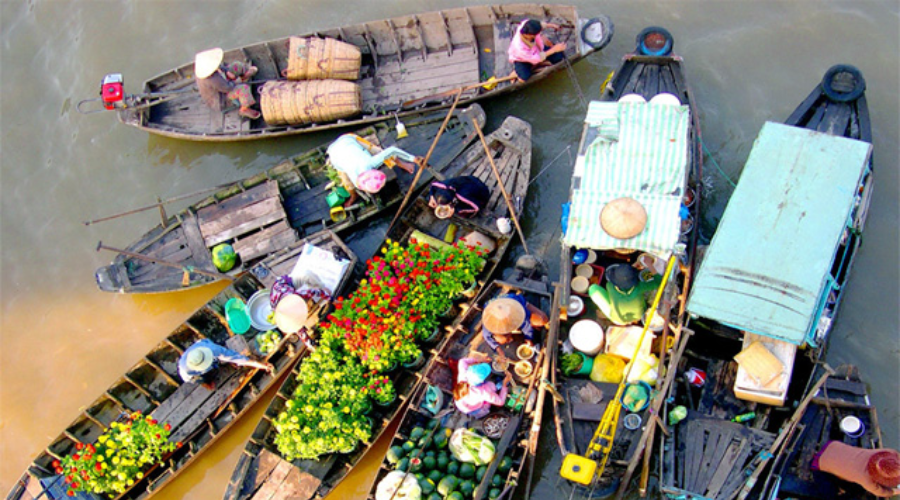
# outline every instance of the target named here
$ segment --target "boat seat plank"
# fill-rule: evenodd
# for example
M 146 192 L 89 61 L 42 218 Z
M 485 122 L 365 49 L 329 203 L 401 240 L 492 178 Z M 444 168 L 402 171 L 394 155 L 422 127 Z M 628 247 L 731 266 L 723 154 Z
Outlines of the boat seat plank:
M 648 76 L 646 80 L 647 86 L 644 90 L 647 95 L 651 96 L 655 95 L 659 93 L 660 86 L 659 73 L 659 66 L 655 64 L 647 65 L 646 71 Z
M 200 229 L 198 218 L 194 213 L 189 211 L 186 216 L 182 221 L 182 225 L 185 241 L 191 253 L 194 266 L 200 269 L 209 270 L 215 269 L 211 257 L 210 253 L 204 242 Z
M 591 422 L 601 422 L 606 405 L 605 403 L 572 403 L 572 418 L 575 420 Z
M 494 76 L 499 79 L 512 73 L 514 66 L 509 60 L 508 51 L 513 34 L 513 27 L 506 23 L 494 23 L 493 36 L 493 47 L 494 57 L 492 74 L 488 74 L 487 77 Z
M 831 391 L 839 391 L 849 393 L 858 396 L 865 396 L 867 393 L 866 385 L 861 382 L 846 380 L 835 378 L 830 378 L 825 381 L 824 392 L 827 393 Z M 834 396 L 833 394 L 829 394 L 830 396 Z
M 852 114 L 851 105 L 847 103 L 842 103 L 839 105 L 832 105 L 828 106 L 826 111 L 823 116 L 822 121 L 816 129 L 817 131 L 838 136 L 843 136 L 849 125 Z
M 451 43 L 447 29 L 440 12 L 430 12 L 418 14 L 419 24 L 425 46 L 429 52 L 448 52 Z
M 234 212 L 228 216 L 221 218 L 214 223 L 206 225 L 201 224 L 201 229 L 206 245 L 210 247 L 222 242 L 234 239 L 241 235 L 275 222 L 287 218 L 279 198 L 270 198 L 249 206 L 242 210 Z
M 299 241 L 296 232 L 288 225 L 286 221 L 282 220 L 275 224 L 255 233 L 249 237 L 237 240 L 233 245 L 235 252 L 240 255 L 242 262 L 246 263 L 265 255 L 272 253 L 293 243 Z
M 250 205 L 264 199 L 275 197 L 279 195 L 278 185 L 276 181 L 270 180 L 248 189 L 244 192 L 229 198 L 221 202 L 206 206 L 197 211 L 198 220 L 201 227 L 222 217 L 226 217 L 232 212 L 245 206 Z

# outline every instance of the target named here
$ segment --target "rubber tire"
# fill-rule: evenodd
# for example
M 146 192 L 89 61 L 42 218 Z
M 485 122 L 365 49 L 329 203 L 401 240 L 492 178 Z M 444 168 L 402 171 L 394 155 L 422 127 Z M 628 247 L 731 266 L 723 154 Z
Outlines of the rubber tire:
M 641 31 L 636 38 L 637 51 L 642 55 L 651 56 L 668 56 L 672 51 L 674 47 L 674 40 L 671 34 L 666 29 L 659 27 L 648 27 Z M 666 42 L 662 49 L 658 51 L 652 51 L 644 45 L 643 40 L 646 35 L 654 32 L 663 35 L 666 41 Z
M 582 28 L 581 33 L 581 39 L 585 44 L 591 46 L 594 50 L 599 50 L 605 47 L 611 40 L 613 36 L 614 26 L 612 22 L 609 18 L 594 17 L 587 21 Z M 603 38 L 597 42 L 592 42 L 587 39 L 586 34 L 587 29 L 597 23 L 601 24 L 605 28 L 604 31 Z
M 854 101 L 863 95 L 866 89 L 866 83 L 860 70 L 853 66 L 840 64 L 831 67 L 824 75 L 821 84 L 823 93 L 831 100 L 835 102 L 842 103 Z M 856 81 L 856 85 L 851 91 L 846 93 L 835 90 L 832 86 L 835 75 L 844 72 L 852 74 Z

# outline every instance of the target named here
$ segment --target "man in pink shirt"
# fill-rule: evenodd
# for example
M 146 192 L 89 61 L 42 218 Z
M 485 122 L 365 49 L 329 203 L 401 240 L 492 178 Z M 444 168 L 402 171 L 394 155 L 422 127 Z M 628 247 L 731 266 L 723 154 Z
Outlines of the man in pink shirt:
M 563 61 L 566 44 L 558 43 L 552 46 L 540 34 L 544 28 L 560 29 L 558 25 L 530 19 L 522 22 L 516 32 L 510 44 L 508 52 L 510 63 L 514 64 L 514 69 L 519 81 L 527 81 L 538 68 L 552 64 L 556 64 Z

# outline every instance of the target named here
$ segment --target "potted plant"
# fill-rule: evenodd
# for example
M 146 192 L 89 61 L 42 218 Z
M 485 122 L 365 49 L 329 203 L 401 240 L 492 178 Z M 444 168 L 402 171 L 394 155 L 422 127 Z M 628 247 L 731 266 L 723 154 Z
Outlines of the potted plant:
M 68 486 L 67 495 L 73 496 L 80 491 L 91 493 L 113 495 L 124 493 L 136 482 L 143 478 L 145 470 L 160 462 L 163 455 L 171 452 L 182 444 L 168 441 L 171 428 L 168 424 L 161 424 L 149 416 L 142 416 L 140 411 L 130 414 L 124 422 L 112 422 L 107 430 L 99 436 L 94 444 L 77 443 L 75 452 L 52 464 L 58 474 L 65 474 L 65 481 Z
M 376 404 L 383 407 L 388 406 L 396 400 L 397 396 L 395 388 L 392 381 L 387 376 L 379 376 L 371 379 L 369 384 L 363 391 L 372 398 Z

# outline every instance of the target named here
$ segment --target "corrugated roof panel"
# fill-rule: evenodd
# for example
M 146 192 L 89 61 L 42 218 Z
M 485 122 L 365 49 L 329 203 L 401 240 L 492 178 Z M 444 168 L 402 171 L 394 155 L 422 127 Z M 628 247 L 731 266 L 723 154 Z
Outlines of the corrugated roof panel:
M 688 309 L 691 313 L 735 327 L 801 345 L 817 319 L 819 300 L 829 275 L 835 253 L 854 205 L 860 179 L 871 153 L 871 144 L 767 121 L 755 142 L 741 176 L 704 258 L 691 292 Z

